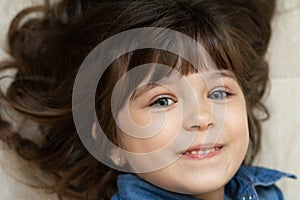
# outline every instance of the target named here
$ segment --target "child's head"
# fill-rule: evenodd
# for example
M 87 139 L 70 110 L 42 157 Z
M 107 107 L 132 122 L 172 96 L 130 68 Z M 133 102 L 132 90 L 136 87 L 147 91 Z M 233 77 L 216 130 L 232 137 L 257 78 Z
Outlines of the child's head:
M 234 147 L 228 151 L 228 157 L 236 161 L 229 173 L 216 186 L 229 180 L 242 162 L 250 164 L 259 150 L 261 130 L 257 111 L 267 112 L 261 101 L 268 81 L 268 66 L 263 57 L 266 51 L 270 35 L 269 23 L 275 3 L 270 0 L 268 5 L 262 1 L 238 1 L 234 0 L 210 1 L 176 1 L 172 0 L 162 1 L 124 1 L 104 1 L 89 8 L 83 14 L 74 14 L 69 3 L 68 10 L 63 6 L 47 9 L 44 19 L 31 20 L 19 27 L 20 17 L 13 23 L 9 33 L 10 54 L 16 59 L 11 63 L 18 69 L 16 79 L 7 91 L 8 100 L 14 108 L 38 122 L 45 137 L 44 143 L 39 147 L 28 141 L 20 140 L 16 147 L 22 156 L 37 163 L 43 170 L 54 175 L 59 184 L 55 190 L 71 195 L 75 193 L 92 198 L 102 197 L 109 198 L 115 190 L 115 180 L 118 172 L 104 165 L 92 157 L 87 151 L 76 133 L 72 112 L 73 84 L 80 65 L 91 50 L 106 39 L 124 31 L 145 27 L 159 27 L 177 31 L 190 37 L 201 44 L 208 54 L 197 55 L 192 51 L 191 57 L 201 62 L 212 59 L 213 65 L 201 65 L 195 68 L 188 59 L 170 52 L 151 48 L 137 50 L 121 55 L 105 71 L 98 84 L 95 102 L 97 118 L 103 131 L 113 143 L 132 152 L 146 153 L 163 147 L 170 140 L 174 139 L 174 135 L 161 137 L 165 134 L 176 132 L 180 129 L 193 132 L 204 132 L 218 125 L 213 115 L 220 105 L 226 105 L 220 130 L 228 131 L 224 138 L 215 137 L 217 145 L 210 154 L 220 151 L 230 140 Z M 158 119 L 165 119 L 163 126 L 153 138 L 141 140 L 128 136 L 116 124 L 116 119 L 127 124 L 131 123 L 125 117 L 128 110 L 134 122 L 142 127 Z M 164 34 L 158 36 L 157 40 L 163 38 L 165 42 L 164 46 L 168 47 L 189 49 L 180 39 Z M 150 176 L 146 174 L 140 176 L 157 185 L 175 191 L 179 189 L 174 185 L 165 185 L 162 180 L 155 182 L 162 175 L 154 173 Z M 214 170 L 202 172 L 208 174 L 206 181 L 213 181 L 220 175 Z M 128 74 L 127 78 L 118 89 L 118 93 L 113 96 L 115 87 L 124 74 Z M 120 158 L 113 153 L 106 152 L 109 157 L 117 166 Z M 175 76 L 159 64 L 170 67 L 181 72 Z M 194 193 L 194 188 L 188 188 L 179 192 Z M 138 66 L 153 63 L 142 70 L 138 70 Z M 205 139 L 201 136 L 195 138 L 196 144 Z M 118 48 L 113 48 L 109 53 L 118 53 Z M 212 72 L 222 72 L 213 78 Z M 116 109 L 117 116 L 113 116 L 112 109 Z M 209 191 L 209 188 L 201 188 L 202 192 Z M 183 98 L 185 102 L 176 108 Z M 174 77 L 173 82 L 165 79 Z M 136 69 L 137 73 L 128 73 Z M 209 170 L 209 165 L 204 168 Z M 124 41 L 120 41 L 121 47 Z

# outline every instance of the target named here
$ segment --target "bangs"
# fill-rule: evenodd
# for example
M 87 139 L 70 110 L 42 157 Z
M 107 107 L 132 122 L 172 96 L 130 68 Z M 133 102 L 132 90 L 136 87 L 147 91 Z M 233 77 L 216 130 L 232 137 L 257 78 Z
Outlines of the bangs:
M 127 71 L 133 70 L 140 66 L 144 66 L 135 77 L 131 77 L 131 79 L 139 79 L 136 81 L 140 82 L 146 79 L 151 82 L 156 82 L 164 78 L 168 78 L 172 73 L 178 73 L 182 76 L 186 76 L 190 74 L 210 71 L 227 70 L 231 70 L 230 64 L 226 58 L 224 51 L 220 45 L 216 44 L 209 46 L 210 52 L 214 52 L 213 57 L 197 39 L 201 38 L 196 35 L 195 33 L 193 39 L 197 41 L 198 46 L 190 47 L 192 46 L 186 46 L 180 39 L 176 38 L 178 40 L 169 44 L 173 46 L 172 48 L 178 48 L 179 55 L 169 51 L 158 49 L 142 49 L 131 52 L 128 56 L 129 63 Z M 158 67 L 163 66 L 165 67 Z
M 175 48 L 179 55 L 169 51 L 151 48 L 140 49 L 133 51 L 121 56 L 110 65 L 109 71 L 113 72 L 108 74 L 110 80 L 114 79 L 112 95 L 112 106 L 114 111 L 117 112 L 124 104 L 124 102 L 133 96 L 136 89 L 142 85 L 154 83 L 157 83 L 163 79 L 175 74 L 177 76 L 186 76 L 190 74 L 210 71 L 227 70 L 230 68 L 227 61 L 225 51 L 223 50 L 221 45 L 216 42 L 217 40 L 211 37 L 209 41 L 215 41 L 215 43 L 208 44 L 199 40 L 205 38 L 200 37 L 198 31 L 194 31 L 186 34 L 184 34 L 190 37 L 195 41 L 192 45 L 196 46 L 187 46 L 182 38 L 168 38 L 163 34 L 158 36 L 166 39 L 164 41 L 165 49 L 173 49 Z M 108 86 L 104 82 L 103 86 Z M 158 38 L 153 38 L 154 40 Z
M 162 31 L 159 32 L 151 38 L 147 38 L 146 41 L 157 40 L 163 41 L 160 44 L 163 49 L 167 49 L 171 51 L 151 48 L 145 49 L 139 49 L 128 54 L 128 71 L 132 70 L 132 69 L 141 65 L 149 64 L 147 68 L 144 68 L 145 72 L 139 75 L 152 81 L 157 81 L 170 75 L 171 71 L 176 71 L 184 76 L 195 73 L 199 73 L 209 71 L 228 70 L 233 71 L 229 56 L 224 47 L 222 39 L 218 37 L 218 33 L 207 32 L 196 26 L 194 27 L 189 27 L 182 30 L 176 30 L 183 35 L 170 35 L 167 30 L 166 33 Z M 157 64 L 166 66 L 171 70 L 161 70 L 157 68 Z M 189 38 L 187 42 L 186 36 Z

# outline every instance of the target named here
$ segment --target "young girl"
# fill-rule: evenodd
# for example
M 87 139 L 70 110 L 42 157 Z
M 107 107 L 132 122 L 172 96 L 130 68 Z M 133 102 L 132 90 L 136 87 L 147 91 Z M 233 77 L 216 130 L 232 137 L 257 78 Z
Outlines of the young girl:
M 27 139 L 11 127 L 4 114 L 0 122 L 0 136 L 26 160 L 32 163 L 55 180 L 45 187 L 56 192 L 59 198 L 84 199 L 188 199 L 283 199 L 281 192 L 275 185 L 276 181 L 285 176 L 294 177 L 289 174 L 269 169 L 250 166 L 260 147 L 261 129 L 260 122 L 268 117 L 267 110 L 261 101 L 268 82 L 268 66 L 264 58 L 270 36 L 270 22 L 274 9 L 274 1 L 200 0 L 181 0 L 151 1 L 118 0 L 114 1 L 69 1 L 50 6 L 31 8 L 23 11 L 12 22 L 8 36 L 9 52 L 13 59 L 2 64 L 2 70 L 16 67 L 17 73 L 14 80 L 7 90 L 2 92 L 2 100 L 27 120 L 36 122 L 43 140 L 38 142 Z M 44 17 L 24 19 L 29 13 L 41 11 Z

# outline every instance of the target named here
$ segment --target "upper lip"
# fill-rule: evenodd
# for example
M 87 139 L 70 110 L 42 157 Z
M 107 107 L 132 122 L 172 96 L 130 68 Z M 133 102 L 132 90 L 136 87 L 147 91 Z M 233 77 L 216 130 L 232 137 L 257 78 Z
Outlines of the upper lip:
M 206 150 L 214 148 L 222 148 L 224 145 L 217 143 L 207 143 L 205 144 L 199 144 L 192 146 L 184 151 L 183 153 L 195 151 Z

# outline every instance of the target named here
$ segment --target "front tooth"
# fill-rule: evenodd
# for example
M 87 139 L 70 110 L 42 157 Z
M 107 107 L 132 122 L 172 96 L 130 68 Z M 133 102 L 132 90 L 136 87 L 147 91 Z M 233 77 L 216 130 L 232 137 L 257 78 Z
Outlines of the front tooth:
M 211 149 L 207 149 L 209 150 L 205 150 L 204 153 L 207 154 L 211 152 Z
M 191 151 L 190 154 L 194 155 L 201 154 L 199 155 L 206 154 L 216 151 L 215 150 L 217 149 L 213 148 L 211 149 L 203 150 L 195 151 Z
M 206 151 L 204 150 L 200 150 L 199 152 L 200 156 L 202 154 L 206 154 Z
M 206 154 L 210 153 L 214 151 L 214 149 L 209 149 L 205 150 L 201 150 L 200 149 L 199 154 Z

